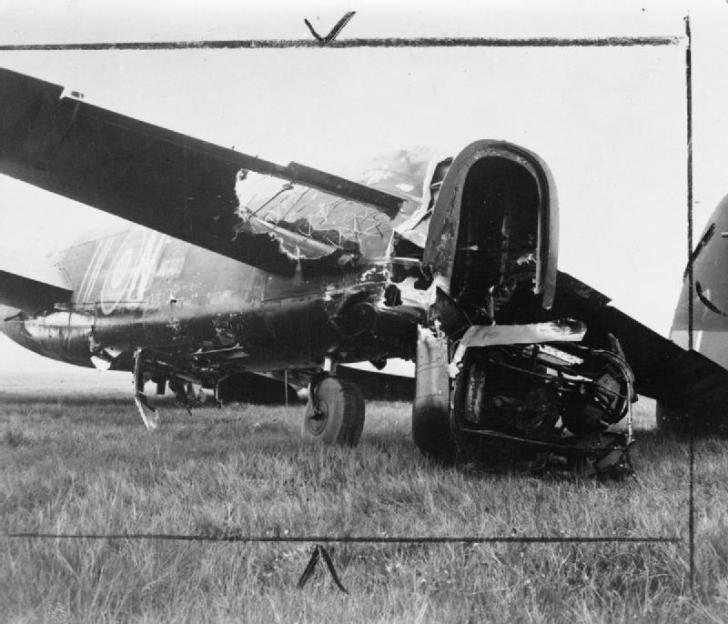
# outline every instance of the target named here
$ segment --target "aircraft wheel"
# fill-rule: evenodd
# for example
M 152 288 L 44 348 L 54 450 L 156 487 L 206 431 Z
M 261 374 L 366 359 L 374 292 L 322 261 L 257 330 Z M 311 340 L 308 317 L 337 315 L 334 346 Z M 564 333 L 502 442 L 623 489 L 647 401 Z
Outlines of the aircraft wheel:
M 429 459 L 443 463 L 452 463 L 455 458 L 455 446 L 450 427 L 450 407 L 451 383 L 447 372 L 450 344 L 445 337 L 436 335 L 428 329 L 421 328 L 418 332 L 415 383 L 415 399 L 412 406 L 411 427 L 413 441 L 419 450 Z
M 424 455 L 433 460 L 445 463 L 451 463 L 455 456 L 455 449 L 450 427 L 448 405 L 426 404 L 414 406 L 412 414 L 412 437 L 415 444 Z
M 669 431 L 674 428 L 674 423 L 678 418 L 676 413 L 663 406 L 659 403 L 657 403 L 655 417 L 656 415 L 656 425 L 658 430 L 663 431 Z
M 728 437 L 728 424 L 725 419 L 725 410 L 715 408 L 711 409 L 699 403 L 695 404 L 690 413 L 681 413 L 657 403 L 656 410 L 656 423 L 658 430 L 674 434 L 683 437 L 692 433 L 698 436 L 713 436 Z
M 684 414 L 664 406 L 658 402 L 656 406 L 656 426 L 659 431 L 675 434 L 685 434 L 689 433 L 691 425 L 691 419 L 688 414 Z M 694 432 L 697 433 L 700 431 L 699 427 L 695 427 Z
M 453 400 L 453 407 L 450 417 L 450 425 L 456 448 L 458 460 L 465 462 L 483 459 L 487 452 L 488 444 L 473 434 L 464 433 L 463 429 L 477 429 L 480 418 L 479 414 L 484 397 L 486 380 L 485 369 L 470 358 L 466 358 L 455 385 Z
M 305 439 L 329 445 L 345 445 L 354 446 L 359 442 L 363 429 L 365 413 L 364 399 L 356 386 L 336 378 L 327 376 L 314 384 L 305 413 L 302 428 L 302 434 Z

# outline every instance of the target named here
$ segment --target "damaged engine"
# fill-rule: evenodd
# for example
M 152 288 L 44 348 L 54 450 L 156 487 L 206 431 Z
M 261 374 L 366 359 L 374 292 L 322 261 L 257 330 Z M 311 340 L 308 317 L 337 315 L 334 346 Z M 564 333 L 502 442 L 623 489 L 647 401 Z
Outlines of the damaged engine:
M 627 450 L 632 441 L 631 431 L 616 433 L 609 428 L 629 415 L 631 402 L 634 398 L 632 373 L 623 358 L 616 353 L 604 350 L 593 350 L 575 343 L 552 343 L 470 349 L 454 382 L 452 421 L 457 446 L 461 453 L 491 464 L 531 458 L 544 462 L 559 457 L 570 467 L 579 467 L 598 474 L 619 471 L 628 467 Z
M 554 463 L 571 467 L 586 467 L 587 472 L 601 475 L 629 470 L 628 450 L 632 442 L 630 403 L 635 399 L 632 373 L 615 338 L 602 336 L 606 348 L 595 349 L 582 343 L 588 327 L 579 321 L 552 314 L 556 288 L 557 202 L 553 180 L 545 163 L 537 155 L 507 143 L 481 141 L 471 144 L 452 161 L 438 190 L 421 261 L 432 278 L 432 298 L 427 325 L 419 331 L 417 358 L 417 384 L 413 418 L 413 436 L 418 447 L 427 454 L 443 460 L 461 459 L 495 465 L 528 461 L 533 467 Z M 629 421 L 626 433 L 612 427 L 627 416 Z

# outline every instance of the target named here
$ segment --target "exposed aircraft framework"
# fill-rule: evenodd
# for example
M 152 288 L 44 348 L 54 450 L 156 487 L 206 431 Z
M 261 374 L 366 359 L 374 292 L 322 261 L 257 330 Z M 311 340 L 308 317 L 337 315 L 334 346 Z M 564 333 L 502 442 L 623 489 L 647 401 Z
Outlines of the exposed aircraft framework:
M 507 457 L 557 455 L 600 473 L 625 469 L 632 438 L 630 406 L 638 391 L 658 398 L 665 407 L 685 411 L 685 397 L 654 373 L 660 366 L 678 380 L 685 359 L 710 367 L 694 353 L 689 355 L 609 306 L 607 298 L 557 269 L 558 205 L 555 182 L 544 160 L 529 150 L 505 141 L 477 140 L 450 157 L 423 150 L 403 150 L 378 158 L 353 181 L 294 163 L 280 165 L 120 115 L 66 95 L 62 87 L 7 70 L 0 70 L 0 172 L 132 221 L 136 226 L 60 250 L 53 267 L 0 267 L 0 302 L 11 308 L 3 329 L 15 341 L 40 353 L 72 363 L 133 371 L 137 406 L 148 428 L 156 426 L 156 417 L 144 393 L 145 381 L 154 380 L 162 393 L 167 383 L 182 401 L 193 401 L 189 383 L 213 388 L 221 401 L 254 384 L 253 372 L 280 379 L 283 370 L 310 387 L 303 429 L 305 437 L 323 442 L 356 444 L 363 428 L 364 402 L 355 385 L 334 375 L 336 364 L 369 360 L 379 367 L 392 356 L 415 360 L 417 373 L 413 407 L 413 438 L 421 451 L 441 459 L 479 456 L 495 462 Z M 626 430 L 612 427 L 627 418 Z

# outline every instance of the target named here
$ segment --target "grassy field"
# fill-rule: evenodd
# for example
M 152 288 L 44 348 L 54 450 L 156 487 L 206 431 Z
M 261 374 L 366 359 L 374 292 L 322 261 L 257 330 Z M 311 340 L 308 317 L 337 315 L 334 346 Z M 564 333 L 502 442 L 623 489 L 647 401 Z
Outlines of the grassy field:
M 323 535 L 364 536 L 679 536 L 681 544 L 664 544 L 336 544 L 328 547 L 349 596 L 339 592 L 321 565 L 304 589 L 295 586 L 314 545 L 297 543 L 259 544 L 110 540 L 24 540 L 0 538 L 0 620 L 8 622 L 503 622 L 728 622 L 728 456 L 723 451 L 726 441 L 707 439 L 696 443 L 696 593 L 690 596 L 688 574 L 688 445 L 653 430 L 653 404 L 643 400 L 636 408 L 640 439 L 632 457 L 641 482 L 605 483 L 564 475 L 492 474 L 435 466 L 420 456 L 409 439 L 409 404 L 370 403 L 362 444 L 356 449 L 324 449 L 302 445 L 297 437 L 302 408 L 243 406 L 197 409 L 192 416 L 166 401 L 161 431 L 146 433 L 132 407 L 130 378 L 83 372 L 52 380 L 4 376 L 0 396 L 0 512 L 4 531 L 88 532 L 235 533 L 272 536 Z

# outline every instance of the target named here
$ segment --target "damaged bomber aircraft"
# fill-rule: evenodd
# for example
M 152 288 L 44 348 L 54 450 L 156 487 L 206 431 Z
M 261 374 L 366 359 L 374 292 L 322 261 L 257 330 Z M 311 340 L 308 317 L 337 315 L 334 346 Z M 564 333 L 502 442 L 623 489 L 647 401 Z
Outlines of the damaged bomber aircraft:
M 558 207 L 555 183 L 543 159 L 523 148 L 503 141 L 477 140 L 449 158 L 423 148 L 384 154 L 347 179 L 294 163 L 283 166 L 126 117 L 64 94 L 63 87 L 7 70 L 0 70 L 0 172 L 131 221 L 134 225 L 99 238 L 84 237 L 43 266 L 23 258 L 20 267 L 0 266 L 0 302 L 6 307 L 2 329 L 12 339 L 37 353 L 71 363 L 133 372 L 136 405 L 147 427 L 157 426 L 157 416 L 143 392 L 147 380 L 188 402 L 190 383 L 214 390 L 219 401 L 254 395 L 261 373 L 268 382 L 285 378 L 309 387 L 303 426 L 304 437 L 326 443 L 357 444 L 364 423 L 364 400 L 356 386 L 335 374 L 339 363 L 369 361 L 381 368 L 388 358 L 406 358 L 417 363 L 411 428 L 415 444 L 427 455 L 444 460 L 475 456 L 498 462 L 504 456 L 559 456 L 570 462 L 587 462 L 597 473 L 623 468 L 632 439 L 630 406 L 639 390 L 679 409 L 684 408 L 652 374 L 657 359 L 674 372 L 678 355 L 648 357 L 643 342 L 683 351 L 607 305 L 607 298 L 557 269 Z

